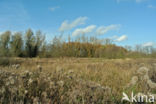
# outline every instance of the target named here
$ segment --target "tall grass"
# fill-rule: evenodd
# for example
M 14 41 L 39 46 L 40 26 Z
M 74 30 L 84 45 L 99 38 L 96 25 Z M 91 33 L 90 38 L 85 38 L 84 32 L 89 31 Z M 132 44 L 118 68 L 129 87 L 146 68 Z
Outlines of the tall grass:
M 0 66 L 7 66 L 15 64 L 20 64 L 21 62 L 20 61 L 13 58 L 0 57 Z
M 38 79 L 41 80 L 49 80 L 48 78 L 56 83 L 57 83 L 61 86 L 62 84 L 66 86 L 62 87 L 56 87 L 55 91 L 59 94 L 55 96 L 58 102 L 58 100 L 57 96 L 61 99 L 59 96 L 62 96 L 62 94 L 71 94 L 67 98 L 71 100 L 75 100 L 75 99 L 74 95 L 78 97 L 76 101 L 78 100 L 78 103 L 74 103 L 76 104 L 83 103 L 83 100 L 87 102 L 84 104 L 88 104 L 86 99 L 90 99 L 87 97 L 93 97 L 97 101 L 96 97 L 97 98 L 103 97 L 104 93 L 103 94 L 89 89 L 90 87 L 94 89 L 94 87 L 100 86 L 100 88 L 107 88 L 111 89 L 111 93 L 108 93 L 109 97 L 108 100 L 111 100 L 111 103 L 120 104 L 121 104 L 121 100 L 123 91 L 128 93 L 128 94 L 134 91 L 135 93 L 140 92 L 151 91 L 147 89 L 145 89 L 145 83 L 140 81 L 137 85 L 127 88 L 128 83 L 130 82 L 132 77 L 136 75 L 137 70 L 142 66 L 145 66 L 149 68 L 149 69 L 156 68 L 152 66 L 156 61 L 155 59 L 136 59 L 138 60 L 130 59 L 124 59 L 108 60 L 104 59 L 88 58 L 55 58 L 57 59 L 51 58 L 53 59 L 41 58 L 43 59 L 37 58 L 31 59 L 27 58 L 29 59 L 16 59 L 17 63 L 18 61 L 22 62 L 21 65 L 20 69 L 16 70 L 12 69 L 13 70 L 9 70 L 9 72 L 14 73 L 21 76 L 21 74 L 27 70 L 32 73 L 38 71 L 37 66 L 40 65 L 43 69 L 41 73 L 39 74 L 34 74 L 31 76 L 36 76 L 32 78 L 38 77 L 34 80 Z M 150 74 L 150 78 L 154 81 L 155 77 L 155 72 L 151 70 Z M 43 87 L 44 88 L 45 88 L 43 84 L 39 85 L 39 89 Z M 12 62 L 8 63 L 12 65 Z M 4 69 L 10 69 L 5 67 Z M 74 92 L 69 92 L 72 90 Z M 38 91 L 34 93 L 38 93 Z

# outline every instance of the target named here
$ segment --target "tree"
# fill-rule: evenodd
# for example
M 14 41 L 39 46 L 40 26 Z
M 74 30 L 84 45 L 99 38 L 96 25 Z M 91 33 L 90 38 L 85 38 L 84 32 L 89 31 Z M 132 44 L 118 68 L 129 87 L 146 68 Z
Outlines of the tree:
M 39 53 L 40 50 L 41 52 L 41 47 L 42 47 L 45 40 L 45 36 L 41 34 L 43 33 L 39 30 L 36 32 L 35 41 L 34 49 L 33 53 L 33 57 L 36 57 Z
M 49 57 L 49 48 L 48 50 L 49 46 L 45 41 L 44 41 L 41 47 L 39 55 L 41 57 Z
M 9 46 L 11 33 L 10 31 L 8 31 L 4 32 L 1 36 L 0 34 L 0 52 L 1 56 L 9 56 Z
M 63 45 L 62 36 L 61 35 L 57 37 L 55 36 L 52 41 L 51 49 L 51 53 L 53 57 L 61 57 L 63 53 L 62 51 L 63 49 Z
M 104 45 L 108 45 L 112 44 L 113 40 L 112 40 L 108 38 L 104 39 L 103 38 L 102 42 Z
M 15 33 L 12 37 L 11 44 L 10 43 L 11 47 L 11 51 L 12 55 L 17 57 L 22 55 L 23 42 L 22 35 L 20 32 Z
M 151 57 L 154 57 L 155 59 L 156 55 L 156 48 L 152 47 L 151 50 Z
M 33 31 L 30 29 L 29 28 L 26 32 L 25 37 L 25 46 L 26 56 L 31 57 L 33 57 L 33 53 L 34 55 L 33 50 L 34 52 L 35 39 Z
M 33 32 L 31 29 L 28 29 L 26 32 L 25 38 L 26 36 L 25 44 L 26 56 L 31 57 L 36 57 L 39 53 L 40 50 L 41 52 L 41 47 L 42 47 L 45 40 L 45 36 L 41 34 L 43 33 L 39 30 L 35 33 L 37 34 L 35 36 Z

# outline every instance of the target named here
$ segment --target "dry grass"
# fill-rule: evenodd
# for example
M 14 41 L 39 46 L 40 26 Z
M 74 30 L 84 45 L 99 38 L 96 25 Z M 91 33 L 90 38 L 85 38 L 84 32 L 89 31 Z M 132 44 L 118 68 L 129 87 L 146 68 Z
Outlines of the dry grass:
M 111 94 L 110 99 L 117 104 L 118 102 L 119 104 L 122 96 L 122 92 L 125 91 L 130 92 L 133 90 L 136 92 L 142 91 L 143 93 L 145 89 L 144 89 L 141 87 L 133 86 L 127 89 L 126 87 L 129 82 L 130 82 L 132 77 L 135 76 L 136 73 L 139 68 L 139 67 L 144 66 L 149 67 L 147 68 L 151 69 L 153 68 L 153 64 L 156 63 L 156 60 L 154 59 L 117 59 L 113 60 L 90 58 L 59 58 L 53 59 L 55 58 L 50 59 L 46 58 L 41 59 L 37 58 L 32 59 L 26 58 L 28 59 L 23 59 L 17 58 L 18 61 L 22 62 L 20 68 L 18 69 L 11 69 L 8 67 L 1 67 L 0 69 L 2 69 L 6 70 L 10 72 L 13 72 L 17 74 L 23 73 L 25 70 L 29 70 L 31 72 L 36 72 L 37 68 L 38 65 L 42 66 L 43 72 L 41 73 L 55 73 L 57 69 L 58 70 L 63 70 L 64 73 L 69 72 L 74 73 L 72 74 L 76 75 L 76 79 L 80 79 L 83 81 L 88 82 L 92 82 L 97 84 L 101 86 L 107 87 L 111 89 Z

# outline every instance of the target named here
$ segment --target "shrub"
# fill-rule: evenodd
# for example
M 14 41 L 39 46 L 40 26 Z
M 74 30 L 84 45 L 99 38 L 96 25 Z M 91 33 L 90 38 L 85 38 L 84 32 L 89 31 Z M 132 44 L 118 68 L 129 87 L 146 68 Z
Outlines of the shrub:
M 8 58 L 0 58 L 0 66 L 6 66 L 10 64 L 8 63 L 10 63 Z
M 16 60 L 17 59 L 4 58 L 0 58 L 0 66 L 7 66 L 15 64 L 19 64 L 22 63 Z
M 154 66 L 149 72 L 149 76 L 152 81 L 156 83 L 156 67 Z

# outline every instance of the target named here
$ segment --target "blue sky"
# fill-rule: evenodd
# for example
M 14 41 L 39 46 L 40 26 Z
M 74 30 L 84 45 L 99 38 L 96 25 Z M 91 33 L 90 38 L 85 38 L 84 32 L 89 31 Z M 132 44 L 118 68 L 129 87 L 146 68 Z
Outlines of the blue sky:
M 151 46 L 156 44 L 156 0 L 0 0 L 0 32 L 3 32 L 7 30 L 16 31 L 25 31 L 26 29 L 31 28 L 35 31 L 39 29 L 43 31 L 46 35 L 48 41 L 52 39 L 56 35 L 63 33 L 65 38 L 70 34 L 73 38 L 80 35 L 92 36 L 96 36 L 100 39 L 106 38 L 110 38 L 114 40 L 116 44 L 121 45 L 132 45 L 141 44 L 145 46 Z

